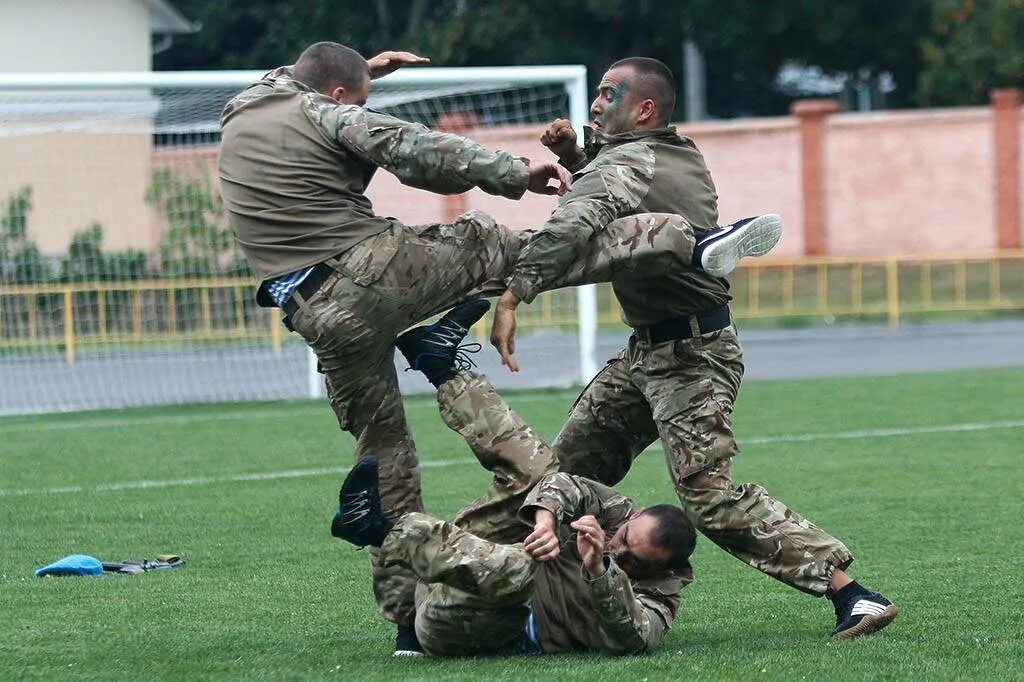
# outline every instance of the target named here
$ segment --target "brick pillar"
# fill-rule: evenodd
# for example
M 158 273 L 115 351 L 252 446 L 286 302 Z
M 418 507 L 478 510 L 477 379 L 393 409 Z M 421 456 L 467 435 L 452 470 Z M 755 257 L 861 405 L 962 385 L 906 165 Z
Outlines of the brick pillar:
M 995 200 L 996 242 L 999 249 L 1017 249 L 1021 247 L 1021 153 L 1021 106 L 1024 101 L 1024 93 L 1018 88 L 994 89 L 990 93 L 994 122 Z
M 439 115 L 435 129 L 441 132 L 451 133 L 465 137 L 469 135 L 470 130 L 478 123 L 476 115 L 471 112 L 450 112 Z M 467 194 L 463 193 L 456 195 L 447 195 L 443 197 L 442 222 L 451 223 L 460 215 L 466 212 L 468 208 Z
M 824 255 L 827 251 L 827 198 L 825 194 L 825 166 L 824 162 L 825 118 L 841 109 L 837 100 L 826 99 L 798 100 L 791 105 L 790 113 L 798 118 L 801 144 L 802 194 L 804 217 L 804 247 L 805 255 Z

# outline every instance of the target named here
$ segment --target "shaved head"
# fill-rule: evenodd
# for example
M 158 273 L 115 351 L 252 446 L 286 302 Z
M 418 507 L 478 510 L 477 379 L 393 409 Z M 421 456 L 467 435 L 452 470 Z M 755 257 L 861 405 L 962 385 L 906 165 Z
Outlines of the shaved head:
M 676 97 L 674 76 L 671 70 L 662 62 L 653 58 L 639 57 L 629 57 L 614 63 L 608 70 L 624 67 L 631 68 L 635 75 L 631 80 L 631 91 L 634 101 L 649 99 L 654 101 L 656 109 L 656 123 L 661 126 L 667 126 L 674 110 Z
M 333 89 L 339 86 L 349 90 L 356 89 L 363 85 L 370 77 L 369 67 L 365 59 L 355 50 L 335 42 L 318 42 L 305 49 L 296 61 L 293 71 L 294 77 L 318 92 L 329 95 Z

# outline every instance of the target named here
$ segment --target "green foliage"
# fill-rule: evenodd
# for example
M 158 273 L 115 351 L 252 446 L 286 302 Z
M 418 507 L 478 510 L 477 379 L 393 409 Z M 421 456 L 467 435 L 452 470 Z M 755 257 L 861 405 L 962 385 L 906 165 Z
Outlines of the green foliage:
M 140 250 L 130 249 L 120 252 L 104 252 L 102 248 L 103 236 L 103 228 L 99 223 L 93 222 L 88 227 L 74 235 L 60 267 L 60 280 L 66 282 L 114 281 L 140 279 L 147 275 L 147 255 Z
M 35 242 L 29 237 L 27 229 L 28 217 L 32 208 L 31 187 L 25 186 L 18 190 L 5 201 L 0 203 L 0 284 L 19 284 L 40 283 L 48 281 L 51 276 L 50 267 Z
M 168 227 L 162 238 L 159 249 L 162 276 L 173 278 L 206 277 L 228 273 L 237 274 L 237 252 L 231 232 L 225 225 L 226 221 L 220 197 L 213 189 L 207 176 L 199 172 L 194 178 L 181 176 L 168 168 L 161 168 L 154 172 L 145 196 L 147 202 L 162 211 L 166 218 Z
M 691 38 L 704 50 L 708 67 L 708 96 L 713 116 L 784 113 L 790 99 L 777 91 L 773 82 L 780 66 L 789 61 L 820 66 L 828 73 L 894 74 L 898 89 L 891 98 L 896 104 L 912 104 L 922 61 L 918 42 L 928 36 L 931 0 L 875 0 L 751 2 L 747 0 L 482 0 L 326 0 L 286 1 L 180 0 L 176 4 L 189 18 L 203 22 L 202 32 L 177 38 L 174 47 L 156 57 L 157 69 L 266 68 L 293 62 L 304 47 L 318 40 L 342 41 L 368 57 L 386 49 L 410 49 L 431 57 L 435 66 L 464 66 L 584 63 L 594 85 L 608 65 L 621 57 L 638 54 L 662 59 L 682 81 L 682 43 Z
M 982 104 L 988 101 L 988 90 L 999 87 L 1024 86 L 1024 0 L 935 0 L 932 37 L 922 42 L 925 66 L 920 78 L 921 101 L 931 105 L 968 104 Z

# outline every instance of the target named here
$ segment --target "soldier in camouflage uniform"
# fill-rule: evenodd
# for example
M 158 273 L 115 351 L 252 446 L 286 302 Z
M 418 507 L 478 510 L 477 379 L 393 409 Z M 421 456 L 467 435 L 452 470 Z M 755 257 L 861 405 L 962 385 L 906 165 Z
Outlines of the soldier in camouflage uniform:
M 624 477 L 635 457 L 660 438 L 667 458 L 671 477 L 683 506 L 698 530 L 741 561 L 799 590 L 816 596 L 829 595 L 837 612 L 836 637 L 852 637 L 885 627 L 897 614 L 897 608 L 879 594 L 863 589 L 843 571 L 853 560 L 845 545 L 771 496 L 759 485 L 732 483 L 731 458 L 738 451 L 730 419 L 743 372 L 742 349 L 728 309 L 728 281 L 696 269 L 680 269 L 671 273 L 637 270 L 614 274 L 611 282 L 627 323 L 635 329 L 626 348 L 593 379 L 571 409 L 569 420 L 553 444 L 563 470 L 614 485 Z M 616 63 L 605 73 L 592 106 L 593 128 L 584 149 L 577 148 L 575 134 L 566 121 L 555 121 L 541 138 L 574 173 L 574 188 L 561 199 L 562 206 L 545 228 L 545 239 L 531 242 L 523 250 L 495 316 L 492 340 L 510 369 L 518 369 L 512 351 L 516 305 L 530 301 L 572 263 L 583 239 L 609 220 L 646 212 L 669 212 L 684 216 L 698 233 L 697 260 L 706 229 L 718 225 L 717 194 L 705 161 L 693 142 L 667 126 L 675 101 L 672 73 L 656 59 L 631 58 Z
M 352 50 L 333 43 L 318 43 L 305 50 L 294 67 L 278 68 L 231 100 L 223 110 L 220 164 L 221 191 L 234 235 L 261 283 L 256 298 L 263 305 L 283 307 L 289 323 L 315 351 L 326 377 L 328 398 L 341 428 L 356 437 L 356 459 L 371 451 L 379 460 L 384 508 L 394 515 L 422 509 L 419 472 L 414 443 L 406 422 L 393 361 L 395 336 L 407 327 L 473 296 L 499 293 L 530 234 L 512 231 L 481 212 L 468 212 L 453 223 L 410 226 L 375 214 L 364 190 L 378 167 L 391 172 L 406 184 L 442 193 L 462 192 L 474 187 L 515 200 L 528 191 L 551 194 L 565 189 L 569 173 L 552 163 L 531 163 L 502 152 L 491 152 L 464 138 L 437 132 L 364 108 L 371 79 L 421 59 L 408 53 L 384 53 L 368 62 Z M 550 288 L 610 280 L 617 271 L 637 269 L 674 271 L 691 261 L 694 233 L 679 216 L 651 216 L 608 226 L 577 250 L 576 257 L 550 283 Z M 382 613 L 408 635 L 414 611 L 414 577 L 405 569 L 385 568 L 374 560 L 374 591 Z M 458 328 L 474 320 L 450 319 Z
M 347 540 L 379 546 L 381 564 L 411 569 L 418 578 L 415 629 L 426 652 L 437 656 L 582 651 L 637 653 L 656 649 L 676 617 L 681 589 L 693 579 L 688 559 L 696 534 L 680 509 L 662 504 L 644 511 L 613 489 L 580 477 L 557 472 L 553 452 L 496 393 L 484 376 L 462 371 L 440 384 L 437 394 L 441 415 L 448 426 L 463 436 L 483 466 L 494 474 L 486 494 L 460 511 L 452 523 L 418 512 L 404 513 L 393 525 L 374 511 L 367 492 L 374 484 L 365 460 L 347 477 L 332 532 Z M 670 553 L 665 544 L 687 545 Z

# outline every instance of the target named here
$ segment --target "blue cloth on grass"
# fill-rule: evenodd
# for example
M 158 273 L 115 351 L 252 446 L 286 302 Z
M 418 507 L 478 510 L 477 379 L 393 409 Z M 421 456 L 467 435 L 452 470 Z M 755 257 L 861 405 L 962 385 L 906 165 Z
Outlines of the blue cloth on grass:
M 35 576 L 56 575 L 101 575 L 103 571 L 102 562 L 92 556 L 75 554 L 67 556 L 35 571 Z

